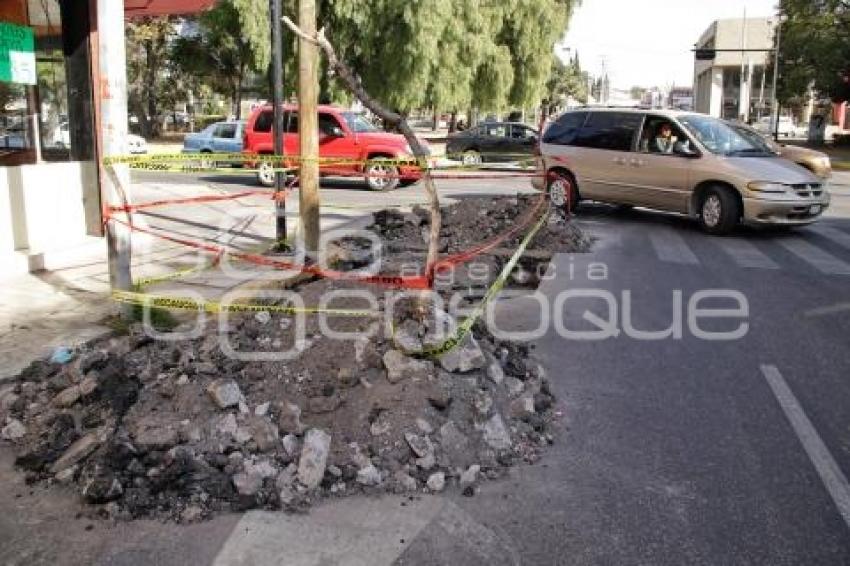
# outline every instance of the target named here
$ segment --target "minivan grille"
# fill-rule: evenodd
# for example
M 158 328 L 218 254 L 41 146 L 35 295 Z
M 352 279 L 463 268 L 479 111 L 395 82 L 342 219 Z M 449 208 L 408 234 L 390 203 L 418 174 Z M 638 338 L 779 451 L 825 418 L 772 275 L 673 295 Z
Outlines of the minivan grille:
M 792 185 L 795 192 L 798 196 L 806 198 L 822 196 L 823 190 L 822 185 L 818 183 L 813 183 L 811 184 L 796 184 Z

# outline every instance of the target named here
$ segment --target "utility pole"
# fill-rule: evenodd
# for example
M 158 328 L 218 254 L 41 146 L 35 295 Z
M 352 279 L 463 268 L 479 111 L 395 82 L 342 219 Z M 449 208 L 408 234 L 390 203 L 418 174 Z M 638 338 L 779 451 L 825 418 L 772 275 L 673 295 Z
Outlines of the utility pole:
M 98 82 L 100 86 L 100 119 L 98 143 L 99 157 L 117 156 L 126 153 L 127 119 L 127 96 L 124 78 L 126 74 L 126 59 L 124 43 L 124 19 L 123 4 L 108 0 L 98 0 L 96 4 L 97 26 L 99 33 Z M 114 221 L 106 222 L 106 235 L 110 286 L 113 291 L 120 290 L 127 291 L 132 289 L 131 262 L 132 248 L 130 227 Z M 128 205 L 126 192 L 131 184 L 128 166 L 115 164 L 100 168 L 100 201 L 105 206 Z M 128 305 L 121 305 L 122 317 L 129 318 L 133 309 Z M 130 214 L 114 212 L 123 222 L 130 222 L 132 218 Z
M 299 37 L 299 75 L 298 79 L 300 159 L 299 176 L 299 210 L 306 254 L 315 259 L 319 246 L 320 224 L 319 173 L 319 130 L 317 105 L 318 101 L 318 46 Z M 317 26 L 316 11 L 316 0 L 299 0 L 299 11 L 298 22 L 300 29 L 310 36 L 315 36 Z
M 276 208 L 276 239 L 278 248 L 284 247 L 287 234 L 285 201 L 282 196 L 285 186 L 285 174 L 281 169 L 284 165 L 282 157 L 284 153 L 283 137 L 284 133 L 283 124 L 283 79 L 281 21 L 282 15 L 281 0 L 269 0 L 272 44 L 272 54 L 273 128 L 273 147 L 275 155 L 273 163 L 277 170 L 275 174 Z

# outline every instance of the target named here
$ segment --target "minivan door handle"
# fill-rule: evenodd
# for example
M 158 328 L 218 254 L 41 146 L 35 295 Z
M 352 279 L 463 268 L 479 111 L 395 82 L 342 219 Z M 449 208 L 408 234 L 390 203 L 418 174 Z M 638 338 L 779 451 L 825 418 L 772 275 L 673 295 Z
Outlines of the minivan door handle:
M 613 160 L 614 163 L 620 165 L 626 165 L 626 159 L 622 157 L 615 157 Z
M 629 160 L 629 164 L 634 167 L 641 167 L 645 165 L 646 163 L 644 160 L 635 158 L 633 158 Z

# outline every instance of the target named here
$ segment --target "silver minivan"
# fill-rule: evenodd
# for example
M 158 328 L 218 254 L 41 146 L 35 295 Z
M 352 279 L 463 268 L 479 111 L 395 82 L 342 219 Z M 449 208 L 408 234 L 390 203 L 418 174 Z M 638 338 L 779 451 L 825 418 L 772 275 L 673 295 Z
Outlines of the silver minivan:
M 664 110 L 587 108 L 565 112 L 543 131 L 538 162 L 538 173 L 532 181 L 536 188 L 547 191 L 553 204 L 573 210 L 582 199 L 649 208 L 686 214 L 698 220 L 707 233 L 728 234 L 740 223 L 759 224 L 803 225 L 818 219 L 830 203 L 827 183 L 802 167 L 779 157 L 765 145 L 742 135 L 726 122 L 703 114 Z

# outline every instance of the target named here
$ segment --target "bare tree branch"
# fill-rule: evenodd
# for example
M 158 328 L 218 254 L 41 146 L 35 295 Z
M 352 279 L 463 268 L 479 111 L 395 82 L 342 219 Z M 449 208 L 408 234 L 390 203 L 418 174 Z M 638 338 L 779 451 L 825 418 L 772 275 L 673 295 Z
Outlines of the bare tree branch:
M 439 236 L 441 225 L 441 216 L 439 198 L 426 160 L 429 155 L 403 116 L 386 108 L 371 96 L 362 86 L 352 69 L 338 58 L 335 49 L 325 36 L 324 28 L 320 29 L 315 36 L 307 35 L 288 17 L 283 17 L 283 21 L 291 31 L 303 40 L 318 46 L 326 55 L 330 67 L 350 91 L 372 112 L 388 123 L 398 128 L 407 141 L 423 172 L 423 178 L 429 202 L 431 220 L 426 268 L 426 275 L 432 280 L 439 250 Z

